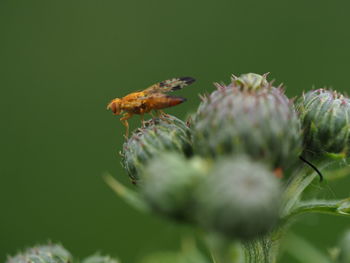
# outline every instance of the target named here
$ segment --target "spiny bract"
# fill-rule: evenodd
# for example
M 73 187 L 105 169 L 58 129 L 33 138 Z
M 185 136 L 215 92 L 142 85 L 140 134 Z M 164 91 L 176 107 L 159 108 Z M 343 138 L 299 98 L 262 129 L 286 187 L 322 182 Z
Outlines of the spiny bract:
M 232 83 L 228 86 L 216 84 L 217 90 L 213 92 L 208 96 L 204 97 L 194 118 L 194 148 L 195 152 L 203 156 L 215 158 L 219 156 L 230 154 L 247 154 L 254 159 L 264 161 L 274 168 L 286 168 L 295 162 L 301 151 L 301 136 L 300 123 L 292 103 L 285 95 L 281 87 L 276 88 L 272 86 L 272 83 L 268 83 L 265 76 L 250 73 L 232 79 Z

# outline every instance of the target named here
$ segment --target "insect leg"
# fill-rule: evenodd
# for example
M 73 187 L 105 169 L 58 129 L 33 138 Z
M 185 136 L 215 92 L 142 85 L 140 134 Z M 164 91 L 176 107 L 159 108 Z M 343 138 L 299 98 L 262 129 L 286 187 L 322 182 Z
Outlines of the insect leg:
M 155 110 L 156 116 L 157 118 L 161 118 L 163 117 L 161 116 L 166 114 L 161 110 L 157 109 L 158 110 Z
M 163 110 L 159 110 L 160 116 L 167 115 Z
M 121 118 L 120 119 L 120 120 L 126 128 L 125 138 L 127 139 L 129 134 L 129 125 L 127 120 L 132 117 L 132 114 L 130 113 L 124 113 L 123 117 Z
M 142 125 L 142 128 L 146 127 L 145 126 L 144 117 L 144 113 L 141 113 L 140 116 L 141 121 Z

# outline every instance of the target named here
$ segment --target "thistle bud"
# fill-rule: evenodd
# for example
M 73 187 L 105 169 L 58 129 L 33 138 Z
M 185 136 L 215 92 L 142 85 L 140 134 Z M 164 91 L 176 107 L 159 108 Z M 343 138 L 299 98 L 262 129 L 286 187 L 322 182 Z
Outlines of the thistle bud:
M 350 138 L 350 100 L 343 95 L 335 91 L 324 89 L 316 89 L 318 90 L 309 91 L 297 100 L 296 107 L 299 114 L 304 132 L 304 148 L 305 154 L 315 158 L 323 157 L 329 153 L 343 155 L 344 157 L 349 156 Z
M 122 164 L 128 173 L 133 182 L 136 182 L 139 178 L 146 164 L 154 157 L 158 157 L 165 152 L 178 152 L 186 156 L 190 156 L 192 153 L 191 138 L 191 134 L 190 130 L 185 123 L 173 116 L 165 115 L 160 118 L 150 120 L 145 123 L 145 127 L 137 130 L 133 133 L 130 139 L 123 144 L 122 159 Z
M 245 240 L 252 239 L 262 235 L 271 230 L 275 225 L 279 217 L 279 209 L 281 197 L 281 187 L 277 178 L 264 165 L 252 161 L 245 157 L 240 156 L 230 159 L 219 160 L 198 190 L 197 195 L 197 217 L 200 224 L 208 229 L 219 233 L 230 238 L 237 238 Z
M 347 230 L 344 234 L 339 244 L 339 252 L 338 261 L 336 262 L 342 263 L 346 263 L 350 262 L 350 230 Z
M 178 220 L 184 220 L 189 221 L 192 213 L 193 197 L 193 193 L 202 177 L 205 172 L 205 163 L 197 158 L 190 160 L 185 159 L 182 155 L 173 153 L 163 154 L 151 160 L 145 170 L 143 179 L 140 183 L 140 188 L 141 194 L 155 212 L 172 218 Z
M 194 122 L 194 151 L 203 156 L 215 158 L 222 155 L 241 154 L 246 154 L 254 159 L 264 161 L 274 168 L 287 168 L 296 160 L 301 150 L 301 137 L 300 124 L 293 105 L 285 95 L 281 87 L 277 88 L 273 87 L 272 83 L 268 83 L 265 77 L 253 73 L 234 78 L 231 84 L 227 86 L 217 84 L 218 89 L 208 96 L 204 98 L 197 111 Z
M 69 252 L 60 245 L 49 244 L 51 245 L 36 246 L 28 249 L 22 253 L 20 253 L 13 257 L 8 259 L 6 263 L 34 263 L 38 262 L 45 263 L 68 263 L 72 261 L 72 258 Z

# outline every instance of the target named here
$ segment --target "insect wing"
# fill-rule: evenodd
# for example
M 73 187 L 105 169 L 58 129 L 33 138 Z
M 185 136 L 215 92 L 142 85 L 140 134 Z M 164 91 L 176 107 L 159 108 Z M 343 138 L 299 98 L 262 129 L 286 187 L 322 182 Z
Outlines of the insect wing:
M 163 81 L 153 85 L 143 91 L 143 92 L 147 94 L 158 93 L 164 93 L 173 91 L 181 89 L 191 84 L 195 81 L 195 79 L 191 77 L 182 77 L 180 78 L 175 78 Z

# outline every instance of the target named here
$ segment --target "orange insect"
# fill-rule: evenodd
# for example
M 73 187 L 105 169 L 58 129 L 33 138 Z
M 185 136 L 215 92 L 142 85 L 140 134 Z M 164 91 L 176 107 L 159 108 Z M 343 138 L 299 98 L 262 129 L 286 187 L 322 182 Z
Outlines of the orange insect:
M 196 79 L 189 77 L 183 77 L 181 78 L 175 78 L 163 81 L 159 83 L 153 85 L 146 89 L 142 91 L 131 93 L 121 98 L 115 98 L 107 105 L 107 109 L 111 109 L 114 115 L 118 115 L 123 114 L 122 118 L 119 118 L 126 127 L 126 132 L 125 136 L 128 137 L 129 132 L 129 128 L 128 119 L 130 118 L 135 114 L 141 115 L 142 125 L 143 123 L 143 114 L 151 112 L 149 111 L 155 110 L 159 115 L 164 113 L 160 110 L 162 109 L 174 106 L 186 101 L 186 99 L 181 97 L 176 96 L 172 96 L 165 93 L 181 89 L 188 85 L 192 84 Z

